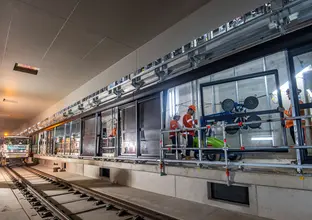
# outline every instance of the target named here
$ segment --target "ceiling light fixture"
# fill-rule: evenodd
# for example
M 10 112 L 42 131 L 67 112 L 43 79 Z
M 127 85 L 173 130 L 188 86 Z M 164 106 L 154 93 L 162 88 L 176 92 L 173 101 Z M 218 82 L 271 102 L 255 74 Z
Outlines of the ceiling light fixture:
M 17 63 L 16 62 L 13 68 L 13 70 L 26 73 L 34 75 L 37 75 L 39 71 L 39 68 L 23 64 Z

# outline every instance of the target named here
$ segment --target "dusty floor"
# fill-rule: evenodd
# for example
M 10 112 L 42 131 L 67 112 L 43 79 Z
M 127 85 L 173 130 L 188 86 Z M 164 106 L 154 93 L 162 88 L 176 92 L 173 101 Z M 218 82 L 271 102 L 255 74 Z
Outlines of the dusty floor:
M 11 189 L 7 181 L 9 179 L 8 178 L 1 167 L 0 168 L 0 219 L 3 220 L 26 220 L 30 219 L 22 207 L 18 199 Z

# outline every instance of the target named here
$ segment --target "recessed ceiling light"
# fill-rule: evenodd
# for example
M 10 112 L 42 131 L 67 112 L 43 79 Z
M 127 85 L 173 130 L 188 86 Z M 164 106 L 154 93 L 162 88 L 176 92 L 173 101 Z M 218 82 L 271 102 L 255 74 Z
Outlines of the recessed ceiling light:
M 34 75 L 37 75 L 39 71 L 39 68 L 23 64 L 17 63 L 15 63 L 13 70 L 22 72 Z

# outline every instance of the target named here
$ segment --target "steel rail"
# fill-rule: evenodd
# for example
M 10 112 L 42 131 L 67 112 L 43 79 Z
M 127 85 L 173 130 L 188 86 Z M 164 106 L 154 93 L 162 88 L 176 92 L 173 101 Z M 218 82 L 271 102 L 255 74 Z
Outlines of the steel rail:
M 166 215 L 166 214 L 155 211 L 139 205 L 132 203 L 126 201 L 94 190 L 75 184 L 69 182 L 63 179 L 33 168 L 32 168 L 28 166 L 26 167 L 22 167 L 26 170 L 36 175 L 47 178 L 52 179 L 57 182 L 62 183 L 88 195 L 92 196 L 93 198 L 101 200 L 105 202 L 108 202 L 125 210 L 126 210 L 135 216 L 135 215 L 139 215 L 144 217 L 144 219 L 146 218 L 156 220 L 178 220 L 178 219 L 171 216 Z
M 39 201 L 47 207 L 49 211 L 51 211 L 54 215 L 60 219 L 65 220 L 72 220 L 70 217 L 58 209 L 49 201 L 39 192 L 33 187 L 32 188 L 32 184 L 18 173 L 12 169 L 7 167 L 4 167 L 4 169 L 7 174 L 14 183 L 14 180 L 17 181 L 24 186 L 24 188 L 31 192 Z

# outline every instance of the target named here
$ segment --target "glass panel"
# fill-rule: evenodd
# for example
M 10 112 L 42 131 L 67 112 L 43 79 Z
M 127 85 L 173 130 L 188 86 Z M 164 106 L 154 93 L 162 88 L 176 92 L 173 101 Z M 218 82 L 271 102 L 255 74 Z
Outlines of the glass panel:
M 135 110 L 136 112 L 136 108 L 135 106 L 131 106 L 120 110 L 120 117 L 121 117 L 120 121 L 121 127 L 121 154 L 135 154 L 136 152 L 137 141 L 136 120 L 136 115 Z
M 160 100 L 161 99 L 157 98 L 156 99 L 152 99 L 141 103 L 139 105 L 139 120 L 140 138 L 140 142 L 141 154 L 158 155 L 159 155 L 159 149 L 160 131 L 161 123 L 160 116 L 161 118 L 160 109 Z
M 96 142 L 96 121 L 95 117 L 91 117 L 93 118 L 85 119 L 83 121 L 83 129 L 84 129 L 83 133 L 82 154 L 84 156 L 94 156 L 95 152 Z
M 79 155 L 80 153 L 80 143 L 81 139 L 80 128 L 80 121 L 79 119 L 77 120 L 72 122 L 71 143 L 70 141 L 71 149 L 71 155 Z
M 64 147 L 65 155 L 69 155 L 70 153 L 70 146 L 71 134 L 70 136 L 71 132 L 71 123 L 67 123 L 66 125 L 65 123 L 65 142 Z
M 261 72 L 264 71 L 263 66 L 263 59 L 258 59 L 247 63 L 245 63 L 236 67 L 235 68 L 235 75 L 238 76 L 247 75 L 253 73 Z
M 234 68 L 230 68 L 232 69 L 229 69 L 219 72 L 216 74 L 212 74 L 211 77 L 211 81 L 215 81 L 225 79 L 227 79 L 235 76 Z M 201 80 L 200 81 L 202 84 Z
M 229 99 L 236 101 L 237 99 L 236 89 L 236 85 L 235 82 L 232 82 L 223 84 L 216 85 L 211 87 L 211 90 L 213 90 L 214 97 L 214 101 L 213 112 L 211 113 L 215 113 L 224 111 L 221 104 L 224 100 Z
M 47 131 L 47 154 L 53 154 L 53 134 L 54 130 L 51 130 Z
M 248 112 L 259 111 L 261 111 L 271 109 L 267 100 L 267 91 L 266 93 L 267 85 L 267 81 L 264 76 L 263 77 L 259 77 L 245 80 L 242 80 L 237 82 L 237 99 L 236 99 L 238 103 L 244 105 L 244 107 L 248 109 Z M 258 101 L 258 105 L 250 106 L 245 106 L 245 102 L 248 103 L 246 100 L 249 97 L 256 97 Z M 276 83 L 275 82 L 274 77 L 270 76 L 269 76 L 273 82 L 272 81 L 272 85 L 275 89 L 277 87 L 273 85 Z
M 114 156 L 115 148 L 116 144 L 117 126 L 117 116 L 115 113 L 114 115 L 115 109 L 111 109 L 101 113 L 102 128 L 101 135 L 101 142 L 100 144 L 102 156 Z
M 196 103 L 195 96 L 195 94 L 193 94 L 192 87 L 192 83 L 187 83 L 176 87 L 176 97 L 177 95 L 176 104 L 176 113 L 184 114 L 187 112 L 188 108 L 188 106 L 193 105 Z
M 296 56 L 293 58 L 295 70 L 296 81 L 299 94 L 298 93 L 299 99 L 299 104 L 305 104 L 309 103 L 312 104 L 312 52 L 307 53 Z M 311 124 L 311 119 L 304 119 L 306 120 L 302 120 L 303 131 L 304 133 L 305 143 L 310 146 L 311 146 L 312 142 L 311 139 L 312 135 Z M 300 110 L 300 115 L 311 115 L 311 106 L 310 106 Z M 312 149 L 308 149 L 307 152 L 308 152 L 308 156 L 312 156 Z M 293 140 L 294 136 L 292 133 L 292 138 Z
M 194 105 L 196 105 L 197 93 L 195 90 L 195 81 L 188 83 L 169 89 L 167 94 L 166 115 L 165 125 L 166 129 L 170 130 L 170 123 L 173 119 L 173 115 L 177 114 L 181 116 L 179 122 L 178 122 L 182 127 L 183 125 L 183 117 L 187 112 L 189 106 L 193 104 Z M 164 136 L 164 143 L 167 144 L 172 144 L 170 139 L 169 137 L 169 133 L 165 133 Z M 184 144 L 185 139 L 181 139 L 181 144 Z M 209 80 L 208 76 L 207 78 L 206 76 L 205 81 Z M 169 152 L 168 155 L 170 154 Z
M 60 125 L 62 126 L 56 127 L 55 142 L 55 153 L 58 154 L 64 154 L 64 139 L 65 125 Z
M 37 154 L 38 152 L 38 134 L 36 134 L 33 136 L 32 137 L 31 146 L 32 144 L 31 148 L 31 152 L 34 154 Z
M 0 144 L 5 143 L 3 144 L 12 145 L 28 145 L 29 143 L 29 139 L 27 138 L 11 137 L 5 137 L 4 141 L 1 137 L 0 142 L 1 140 Z
M 239 80 L 236 82 L 232 82 L 206 87 L 203 88 L 203 95 L 204 115 L 221 114 L 224 110 L 221 104 L 225 99 L 233 99 L 235 105 L 244 105 L 245 98 L 252 96 L 257 98 L 258 104 L 255 108 L 249 109 L 244 108 L 240 111 L 247 112 L 256 112 L 268 110 L 276 110 L 279 105 L 277 97 L 277 91 L 275 77 L 274 75 L 269 75 L 246 80 Z M 230 69 L 199 79 L 199 83 L 212 82 L 233 77 L 271 70 L 278 70 L 279 78 L 282 91 L 287 81 L 288 71 L 287 60 L 284 51 L 252 61 Z M 260 128 L 247 128 L 238 130 L 235 134 L 227 134 L 227 140 L 231 147 L 249 146 L 258 147 L 283 146 L 284 144 L 284 130 L 279 122 L 262 123 Z M 256 157 L 265 158 L 273 158 L 277 159 L 282 157 L 291 159 L 295 157 L 292 151 L 288 154 L 282 154 L 276 152 L 274 153 L 250 154 L 246 154 L 245 158 L 252 158 Z M 263 114 L 257 115 L 263 120 L 280 117 L 279 113 L 273 114 Z M 282 102 L 286 107 L 289 102 L 285 90 L 282 93 Z M 215 136 L 222 140 L 222 130 L 215 130 Z M 289 130 L 286 136 L 290 137 Z
M 288 62 L 284 51 L 265 57 L 264 60 L 264 70 L 274 70 L 274 69 L 278 70 L 279 76 L 280 85 L 282 101 L 282 106 L 288 106 L 290 103 L 285 91 L 285 85 L 287 85 L 288 77 L 288 71 L 289 71 L 287 62 Z M 271 109 L 275 109 L 278 107 L 277 90 L 273 76 L 267 76 L 268 92 L 270 96 L 269 105 Z M 279 146 L 284 144 L 281 139 L 283 136 L 283 130 L 280 123 L 270 123 L 271 129 L 273 130 L 274 134 L 273 144 Z M 290 139 L 290 135 L 289 131 L 286 131 L 286 135 L 285 139 L 287 139 L 289 144 L 291 144 Z M 295 154 L 291 154 L 294 152 L 290 152 L 289 157 L 295 158 Z M 279 117 L 278 113 L 271 116 L 274 118 Z
M 277 107 L 277 102 L 273 103 L 271 100 L 271 95 L 276 88 L 275 79 L 274 75 L 267 76 L 263 76 L 244 80 L 240 80 L 211 86 L 204 87 L 205 115 L 214 118 L 220 116 L 220 114 L 226 114 L 227 110 L 226 107 L 222 107 L 225 102 L 224 100 L 232 100 L 232 109 L 230 110 L 231 114 L 255 112 L 258 118 L 255 120 L 266 120 L 271 119 L 274 115 L 266 114 L 257 114 L 262 111 L 271 110 Z M 280 121 L 276 123 L 264 123 L 256 128 L 246 126 L 239 130 L 233 133 L 229 131 L 227 134 L 227 139 L 231 146 L 238 148 L 241 146 L 263 147 L 268 146 L 282 145 L 282 139 L 281 126 Z M 248 121 L 251 116 L 247 114 L 246 116 L 229 119 L 226 120 L 227 123 L 235 123 L 241 121 Z M 222 140 L 223 138 L 222 129 L 216 133 L 216 137 Z M 247 102 L 248 97 L 253 97 L 254 102 Z M 280 114 L 276 113 L 273 117 L 278 118 Z M 216 103 L 213 105 L 209 103 Z
M 46 153 L 46 144 L 47 146 L 46 139 L 46 131 L 39 133 L 39 153 L 43 155 L 47 154 Z

